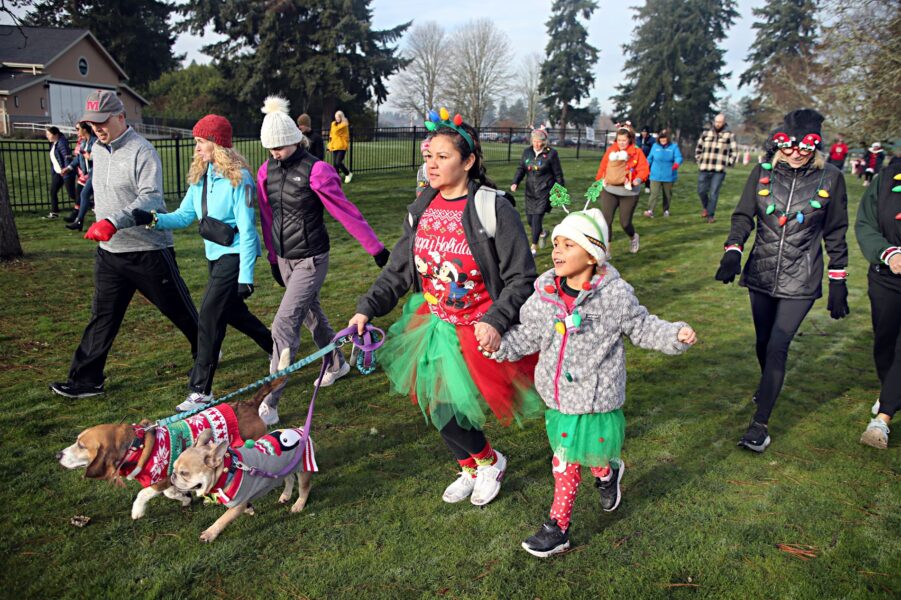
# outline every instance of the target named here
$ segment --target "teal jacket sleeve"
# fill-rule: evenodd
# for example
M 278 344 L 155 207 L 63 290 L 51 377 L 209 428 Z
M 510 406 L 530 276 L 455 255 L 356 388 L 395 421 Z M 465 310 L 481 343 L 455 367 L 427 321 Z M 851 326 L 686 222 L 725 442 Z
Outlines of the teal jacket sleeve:
M 235 188 L 232 196 L 234 204 L 232 208 L 239 233 L 240 261 L 238 284 L 254 284 L 254 268 L 255 262 L 260 253 L 260 243 L 256 228 L 254 204 L 255 190 L 254 182 L 248 172 L 244 172 L 244 176 L 239 185 Z
M 178 209 L 171 213 L 157 214 L 157 222 L 154 228 L 162 230 L 183 229 L 195 221 L 197 217 L 194 204 L 194 197 L 198 186 L 196 184 L 189 187 Z

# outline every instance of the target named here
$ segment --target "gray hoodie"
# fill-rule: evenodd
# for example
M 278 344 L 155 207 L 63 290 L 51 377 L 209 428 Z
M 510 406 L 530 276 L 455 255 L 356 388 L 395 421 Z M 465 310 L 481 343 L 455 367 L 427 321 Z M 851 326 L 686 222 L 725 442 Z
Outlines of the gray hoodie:
M 161 161 L 154 147 L 130 127 L 123 134 L 108 145 L 98 142 L 94 145 L 92 154 L 93 162 L 92 178 L 95 202 L 95 210 L 98 221 L 106 218 L 119 230 L 108 242 L 100 242 L 100 247 L 109 252 L 118 253 L 164 249 L 173 245 L 172 233 L 168 231 L 149 230 L 144 227 L 136 227 L 131 211 L 137 207 L 147 211 L 167 212 L 163 198 L 163 181 Z
M 690 346 L 677 341 L 677 332 L 687 324 L 682 322 L 670 323 L 650 314 L 638 301 L 631 286 L 623 280 L 613 265 L 607 264 L 603 275 L 592 277 L 590 289 L 580 292 L 573 309 L 581 318 L 581 326 L 569 328 L 564 336 L 555 330 L 555 322 L 566 318 L 570 314 L 556 290 L 553 268 L 539 276 L 535 283 L 535 291 L 520 309 L 520 322 L 504 334 L 500 348 L 491 358 L 500 361 L 513 361 L 527 355 L 540 352 L 535 372 L 535 385 L 547 406 L 565 414 L 581 414 L 609 412 L 624 406 L 626 375 L 623 335 L 628 336 L 634 345 L 673 355 L 683 352 Z M 546 291 L 555 287 L 554 293 Z

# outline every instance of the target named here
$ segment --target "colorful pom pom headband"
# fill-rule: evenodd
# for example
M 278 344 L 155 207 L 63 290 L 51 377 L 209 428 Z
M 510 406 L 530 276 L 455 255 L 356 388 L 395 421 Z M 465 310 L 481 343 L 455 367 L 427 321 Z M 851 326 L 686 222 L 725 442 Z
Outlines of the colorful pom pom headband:
M 452 129 L 462 136 L 469 146 L 471 151 L 475 150 L 473 139 L 461 126 L 463 122 L 462 116 L 459 113 L 454 115 L 453 120 L 450 119 L 449 111 L 443 106 L 439 112 L 430 110 L 424 123 L 427 130 L 431 132 L 435 132 L 442 127 L 447 127 Z

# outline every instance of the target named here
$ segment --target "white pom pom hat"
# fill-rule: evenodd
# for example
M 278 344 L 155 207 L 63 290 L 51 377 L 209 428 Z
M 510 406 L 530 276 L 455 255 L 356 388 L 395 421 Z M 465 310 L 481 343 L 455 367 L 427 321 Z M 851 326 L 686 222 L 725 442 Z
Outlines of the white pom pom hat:
M 583 211 L 569 213 L 560 224 L 555 227 L 552 234 L 552 240 L 559 236 L 565 237 L 573 241 L 583 248 L 601 265 L 606 259 L 606 250 L 608 242 L 608 227 L 601 211 L 597 209 L 591 208 Z
M 262 110 L 266 115 L 263 120 L 260 136 L 262 145 L 268 149 L 284 147 L 301 143 L 303 136 L 295 123 L 289 115 L 289 100 L 274 95 L 266 97 Z

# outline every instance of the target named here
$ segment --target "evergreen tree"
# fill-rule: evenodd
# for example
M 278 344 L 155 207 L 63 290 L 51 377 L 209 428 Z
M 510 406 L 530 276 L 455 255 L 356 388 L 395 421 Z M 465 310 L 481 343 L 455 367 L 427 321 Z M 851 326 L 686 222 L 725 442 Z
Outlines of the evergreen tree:
M 817 22 L 816 18 L 817 0 L 777 0 L 767 3 L 764 7 L 752 9 L 753 14 L 759 20 L 751 26 L 757 31 L 746 60 L 749 66 L 740 77 L 740 86 L 760 84 L 775 61 L 781 61 L 788 57 L 810 56 L 816 42 Z
M 196 120 L 210 113 L 224 114 L 228 108 L 220 103 L 227 85 L 214 65 L 198 65 L 193 61 L 188 67 L 163 74 L 159 79 L 150 83 L 147 92 L 147 97 L 151 104 L 145 109 L 144 114 L 150 117 L 163 117 L 182 120 Z
M 360 124 L 359 117 L 370 116 L 366 104 L 371 98 L 382 104 L 387 98 L 386 79 L 405 65 L 394 44 L 409 26 L 410 22 L 385 30 L 372 29 L 371 0 L 188 0 L 178 10 L 187 18 L 179 25 L 183 29 L 199 35 L 210 25 L 227 39 L 204 47 L 204 52 L 213 57 L 224 79 L 230 83 L 229 96 L 233 113 L 241 112 L 254 123 L 260 120 L 259 109 L 266 94 L 280 93 L 292 101 L 292 114 L 321 112 L 323 123 L 331 122 L 336 109 L 342 109 L 351 121 Z
M 178 67 L 184 56 L 173 55 L 173 48 L 176 38 L 169 20 L 175 9 L 173 3 L 161 0 L 37 0 L 25 18 L 26 25 L 89 29 L 98 40 L 129 76 L 129 83 L 139 90 L 144 91 L 150 82 L 159 78 L 161 74 Z
M 636 8 L 638 25 L 633 41 L 624 47 L 627 58 L 624 83 L 618 86 L 619 94 L 613 97 L 616 116 L 656 130 L 667 126 L 686 142 L 696 139 L 709 119 L 716 100 L 716 91 L 724 87 L 723 82 L 730 74 L 723 72 L 725 51 L 718 46 L 737 15 L 734 0 L 647 0 L 644 6 Z
M 541 102 L 547 107 L 551 121 L 559 121 L 563 130 L 561 136 L 565 138 L 565 129 L 575 105 L 588 96 L 594 81 L 593 69 L 598 59 L 599 51 L 587 42 L 588 33 L 580 18 L 588 21 L 598 4 L 593 0 L 555 0 L 551 9 L 551 16 L 546 23 L 549 39 L 546 49 L 546 59 L 542 64 L 539 90 L 545 96 Z M 580 112 L 580 118 L 585 116 Z

